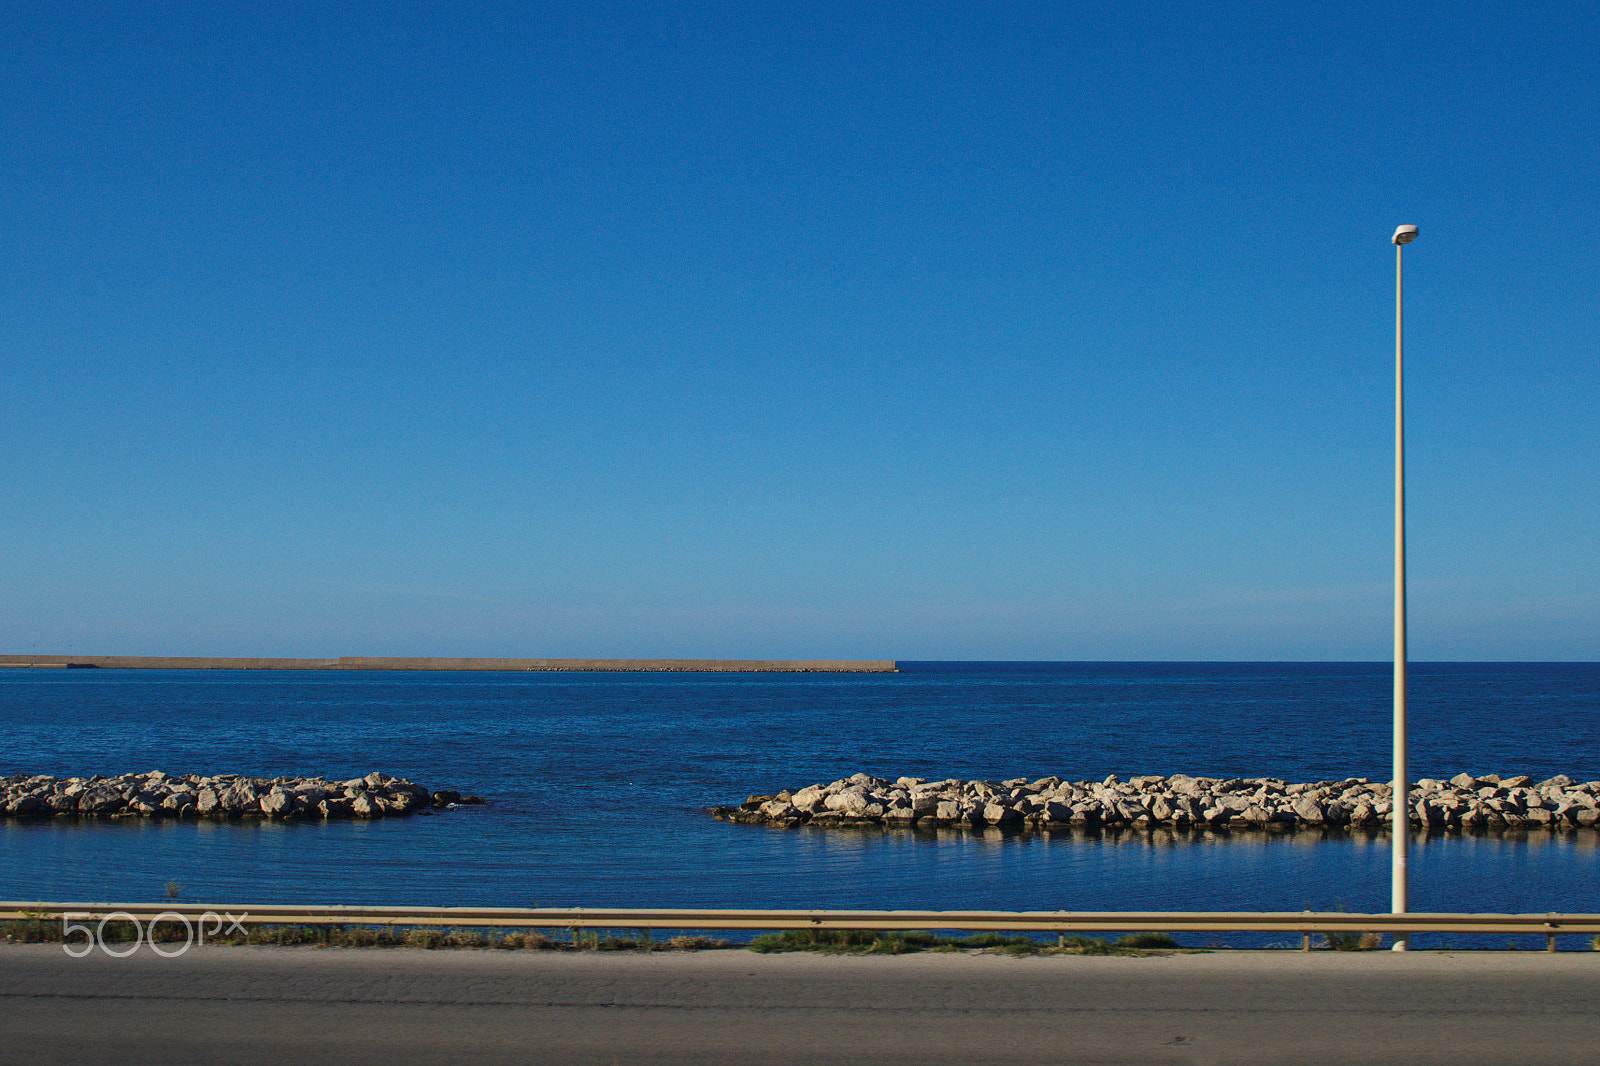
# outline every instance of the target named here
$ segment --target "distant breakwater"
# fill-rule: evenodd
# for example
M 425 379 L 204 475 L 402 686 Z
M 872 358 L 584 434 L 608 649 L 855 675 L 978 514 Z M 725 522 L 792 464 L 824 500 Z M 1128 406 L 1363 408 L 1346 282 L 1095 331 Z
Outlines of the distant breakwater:
M 741 823 L 788 827 L 994 827 L 1024 830 L 1057 828 L 1292 829 L 1386 828 L 1392 824 L 1392 784 L 1361 778 L 1293 784 L 1278 779 L 1196 777 L 1183 774 L 1138 776 L 1123 781 L 1114 774 L 1098 782 L 1067 782 L 1058 777 L 997 781 L 927 780 L 916 777 L 882 778 L 860 773 L 849 778 L 768 795 L 752 795 L 740 805 L 711 808 L 714 817 Z M 1579 784 L 1563 774 L 1539 782 L 1527 776 L 1460 774 L 1448 780 L 1420 779 L 1410 788 L 1407 802 L 1412 827 L 1442 830 L 1600 828 L 1600 781 Z
M 233 774 L 176 776 L 154 771 L 117 776 L 67 777 L 16 775 L 0 779 L 0 816 L 16 818 L 134 818 L 316 820 L 371 819 L 412 814 L 423 810 L 484 803 L 481 798 L 443 789 L 434 792 L 411 781 L 377 772 L 340 782 L 318 777 L 255 778 Z
M 897 673 L 897 661 L 806 660 L 587 659 L 565 659 L 353 656 L 323 659 L 306 658 L 98 656 L 0 655 L 0 668 L 260 670 L 481 671 L 536 672 L 609 672 L 828 673 Z

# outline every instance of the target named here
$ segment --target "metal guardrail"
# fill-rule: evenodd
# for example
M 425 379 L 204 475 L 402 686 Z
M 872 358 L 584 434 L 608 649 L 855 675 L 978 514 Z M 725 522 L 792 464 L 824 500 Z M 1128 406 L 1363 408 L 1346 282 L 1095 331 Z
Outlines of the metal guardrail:
M 455 908 L 402 906 L 210 905 L 187 903 L 115 903 L 0 902 L 0 920 L 131 918 L 146 921 L 155 918 L 215 919 L 220 915 L 241 926 L 276 925 L 487 928 L 765 930 L 810 929 L 895 931 L 1005 931 L 1022 933 L 1155 932 L 1248 932 L 1300 934 L 1306 947 L 1312 934 L 1385 933 L 1398 937 L 1413 933 L 1545 935 L 1551 951 L 1557 935 L 1600 935 L 1600 914 L 1557 914 L 1278 912 L 1172 912 L 782 910 L 579 908 Z

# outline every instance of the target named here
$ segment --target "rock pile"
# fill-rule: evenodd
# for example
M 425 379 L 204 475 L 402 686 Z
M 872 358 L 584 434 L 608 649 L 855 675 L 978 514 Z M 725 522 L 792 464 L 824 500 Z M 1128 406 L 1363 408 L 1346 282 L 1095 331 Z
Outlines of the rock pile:
M 1057 777 L 995 781 L 928 780 L 912 777 L 888 779 L 860 773 L 850 778 L 770 795 L 753 795 L 737 807 L 713 807 L 712 815 L 735 822 L 774 825 L 929 827 L 934 826 L 1065 827 L 1270 828 L 1382 828 L 1392 824 L 1392 786 L 1365 778 L 1292 784 L 1275 778 L 1218 778 L 1183 775 L 1134 777 L 1125 782 L 1113 774 L 1101 782 L 1067 782 Z M 1412 826 L 1448 830 L 1524 827 L 1600 827 L 1600 781 L 1579 784 L 1563 774 L 1538 782 L 1527 776 L 1461 774 L 1448 780 L 1420 779 L 1409 791 L 1407 802 Z
M 427 808 L 483 802 L 480 798 L 445 790 L 434 792 L 412 782 L 374 771 L 363 778 L 332 782 L 320 777 L 251 778 L 234 774 L 176 776 L 154 771 L 115 777 L 63 778 L 21 775 L 0 778 L 0 816 L 23 818 L 74 817 L 119 818 L 174 818 L 306 820 L 367 819 L 409 814 Z

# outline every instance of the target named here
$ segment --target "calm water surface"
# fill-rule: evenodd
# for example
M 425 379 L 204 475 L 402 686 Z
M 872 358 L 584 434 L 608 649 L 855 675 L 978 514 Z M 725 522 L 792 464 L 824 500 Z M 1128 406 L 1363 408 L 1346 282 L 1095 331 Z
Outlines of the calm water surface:
M 706 806 L 856 773 L 1000 779 L 1057 774 L 1077 780 L 1144 773 L 1268 776 L 1297 780 L 1389 775 L 1389 676 L 1386 664 L 907 663 L 894 675 L 544 674 L 0 670 L 1 773 L 110 774 L 132 770 L 357 776 L 375 769 L 486 796 L 489 806 L 369 824 L 0 823 L 0 899 L 155 900 L 175 881 L 186 898 L 214 901 L 533 906 L 817 906 L 882 908 L 1388 910 L 1388 850 L 1386 837 L 1246 834 L 1193 838 L 1143 834 L 1010 836 L 994 832 L 832 832 L 739 826 L 709 819 Z M 1495 771 L 1600 779 L 1600 664 L 1413 664 L 1411 674 L 1412 777 Z M 1600 911 L 1600 833 L 1431 837 L 1413 855 L 1414 910 Z

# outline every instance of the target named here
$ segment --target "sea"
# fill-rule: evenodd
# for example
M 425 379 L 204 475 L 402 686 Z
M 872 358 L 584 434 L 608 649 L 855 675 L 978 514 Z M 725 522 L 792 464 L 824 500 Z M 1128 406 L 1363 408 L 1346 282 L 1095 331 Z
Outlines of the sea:
M 1385 663 L 903 662 L 895 674 L 0 670 L 0 774 L 111 775 L 132 771 L 357 777 L 375 770 L 484 797 L 485 804 L 372 822 L 0 821 L 0 899 L 19 901 L 274 903 L 463 906 L 1112 910 L 1389 910 L 1390 846 L 1387 836 L 1357 832 L 1217 833 L 770 828 L 714 820 L 707 808 L 864 772 L 885 777 L 1097 780 L 1146 774 L 1265 777 L 1295 781 L 1392 776 L 1391 667 Z M 1462 771 L 1600 780 L 1600 663 L 1412 663 L 1409 672 L 1410 777 L 1448 778 Z M 1600 831 L 1416 835 L 1410 860 L 1413 911 L 1600 912 Z

